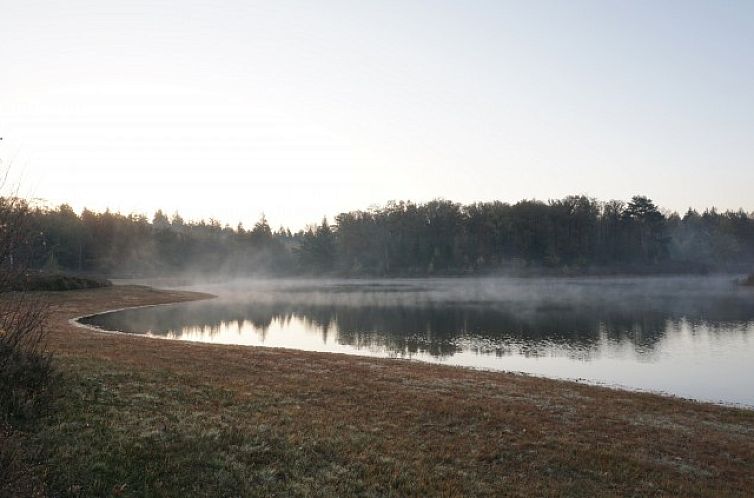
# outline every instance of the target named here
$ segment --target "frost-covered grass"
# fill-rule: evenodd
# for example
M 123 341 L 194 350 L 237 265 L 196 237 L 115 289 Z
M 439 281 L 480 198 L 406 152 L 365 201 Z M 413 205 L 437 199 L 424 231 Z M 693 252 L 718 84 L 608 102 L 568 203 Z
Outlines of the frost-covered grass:
M 276 495 L 349 496 L 507 495 L 518 496 L 619 495 L 744 496 L 754 488 L 754 411 L 517 375 L 484 372 L 412 362 L 282 350 L 181 343 L 90 332 L 69 326 L 67 318 L 101 309 L 190 298 L 188 294 L 156 292 L 142 287 L 118 287 L 65 294 L 54 317 L 50 345 L 56 352 L 64 384 L 51 415 L 35 431 L 13 436 L 24 443 L 26 467 L 14 465 L 41 494 L 71 496 L 264 496 Z

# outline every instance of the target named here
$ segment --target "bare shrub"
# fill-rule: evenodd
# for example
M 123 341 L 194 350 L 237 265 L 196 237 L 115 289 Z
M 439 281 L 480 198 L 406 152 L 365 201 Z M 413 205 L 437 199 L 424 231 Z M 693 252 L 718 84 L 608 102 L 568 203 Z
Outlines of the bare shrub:
M 42 414 L 48 405 L 50 398 L 50 387 L 56 378 L 51 355 L 47 350 L 46 336 L 47 332 L 46 323 L 50 308 L 38 298 L 30 297 L 21 293 L 11 293 L 0 297 L 0 417 L 6 420 L 30 420 Z
M 27 202 L 15 195 L 8 197 L 0 197 L 0 421 L 30 420 L 39 415 L 48 404 L 50 397 L 50 388 L 55 378 L 51 355 L 47 350 L 46 329 L 49 306 L 40 298 L 25 292 L 13 291 L 17 283 L 28 268 L 32 235 L 29 225 L 29 208 Z

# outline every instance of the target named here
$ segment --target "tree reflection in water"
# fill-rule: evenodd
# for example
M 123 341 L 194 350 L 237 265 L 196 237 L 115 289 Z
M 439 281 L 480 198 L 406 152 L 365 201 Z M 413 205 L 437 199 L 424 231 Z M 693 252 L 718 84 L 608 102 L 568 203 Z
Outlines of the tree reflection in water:
M 606 344 L 629 344 L 638 355 L 650 355 L 666 335 L 686 324 L 692 332 L 700 327 L 712 334 L 748 333 L 754 322 L 754 299 L 750 290 L 733 287 L 729 278 L 630 279 L 463 279 L 386 281 L 268 282 L 247 287 L 224 289 L 218 299 L 167 306 L 128 310 L 87 318 L 84 322 L 107 329 L 180 338 L 190 332 L 193 339 L 204 337 L 215 338 L 229 328 L 244 334 L 257 334 L 263 343 L 271 326 L 319 335 L 323 343 L 331 341 L 361 350 L 380 350 L 395 355 L 429 354 L 435 357 L 451 356 L 461 351 L 504 356 L 513 354 L 536 357 L 557 354 L 576 359 L 589 359 L 600 355 Z

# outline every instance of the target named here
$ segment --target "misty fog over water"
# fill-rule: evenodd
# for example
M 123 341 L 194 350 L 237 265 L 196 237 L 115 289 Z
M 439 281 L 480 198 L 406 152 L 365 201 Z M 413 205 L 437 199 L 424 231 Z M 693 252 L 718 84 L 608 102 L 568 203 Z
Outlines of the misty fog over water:
M 658 277 L 550 279 L 480 278 L 360 280 L 256 280 L 188 286 L 219 296 L 211 300 L 121 311 L 85 318 L 82 322 L 106 329 L 166 338 L 225 344 L 252 345 L 399 358 L 583 380 L 638 389 L 659 391 L 697 399 L 754 405 L 754 289 L 738 286 L 731 276 L 700 277 Z

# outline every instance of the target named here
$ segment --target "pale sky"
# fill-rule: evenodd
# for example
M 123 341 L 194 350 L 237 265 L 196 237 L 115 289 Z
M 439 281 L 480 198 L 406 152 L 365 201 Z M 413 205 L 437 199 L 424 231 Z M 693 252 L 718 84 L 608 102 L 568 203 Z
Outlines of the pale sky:
M 252 224 L 264 211 L 274 228 L 282 224 L 296 229 L 329 215 L 398 199 L 424 201 L 439 197 L 460 201 L 546 199 L 584 193 L 604 200 L 646 193 L 662 206 L 683 212 L 688 206 L 754 210 L 754 1 L 628 1 L 282 1 L 60 1 L 0 0 L 0 158 L 20 180 L 24 192 L 52 203 L 129 212 L 179 211 L 188 219 L 215 217 L 230 224 Z

